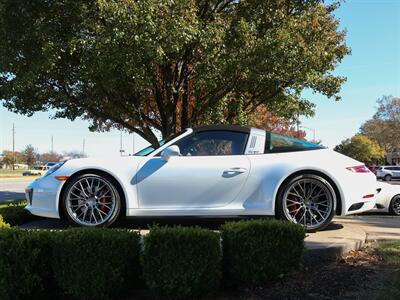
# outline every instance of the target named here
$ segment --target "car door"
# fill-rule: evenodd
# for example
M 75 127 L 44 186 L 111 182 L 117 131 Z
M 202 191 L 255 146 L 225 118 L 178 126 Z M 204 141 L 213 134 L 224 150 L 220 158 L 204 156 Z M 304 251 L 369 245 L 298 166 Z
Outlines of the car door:
M 393 167 L 393 172 L 392 170 L 393 174 L 393 177 L 398 178 L 400 178 L 400 167 Z
M 174 209 L 215 208 L 225 206 L 236 198 L 246 182 L 249 173 L 250 163 L 244 152 L 248 135 L 244 133 L 221 131 L 208 131 L 194 134 L 184 138 L 176 143 L 181 152 L 181 156 L 173 156 L 166 162 L 159 157 L 152 157 L 141 163 L 136 175 L 136 180 L 139 203 L 139 208 L 146 209 Z

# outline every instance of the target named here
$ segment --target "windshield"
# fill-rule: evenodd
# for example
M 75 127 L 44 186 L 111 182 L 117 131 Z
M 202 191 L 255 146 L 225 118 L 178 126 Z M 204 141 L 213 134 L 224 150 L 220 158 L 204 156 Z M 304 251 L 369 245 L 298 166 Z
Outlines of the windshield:
M 155 148 L 151 145 L 141 150 L 134 154 L 136 156 L 146 156 L 152 153 L 159 148 L 165 144 L 169 142 L 175 138 L 183 133 L 182 131 L 171 136 L 164 140 L 159 141 L 159 147 Z

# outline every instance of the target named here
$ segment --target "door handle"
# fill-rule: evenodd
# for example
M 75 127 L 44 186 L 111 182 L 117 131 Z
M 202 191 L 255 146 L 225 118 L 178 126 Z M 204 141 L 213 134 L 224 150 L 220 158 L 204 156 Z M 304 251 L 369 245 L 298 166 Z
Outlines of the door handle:
M 247 169 L 246 168 L 236 167 L 232 167 L 234 168 L 230 168 L 224 171 L 224 173 L 243 173 L 247 171 Z

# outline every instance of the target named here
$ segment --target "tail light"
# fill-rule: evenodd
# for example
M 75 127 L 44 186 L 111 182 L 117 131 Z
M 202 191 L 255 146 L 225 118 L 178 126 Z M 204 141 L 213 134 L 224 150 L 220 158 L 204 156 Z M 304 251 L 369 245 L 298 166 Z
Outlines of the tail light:
M 357 173 L 370 173 L 371 171 L 364 165 L 358 165 L 360 166 L 347 167 L 346 169 L 352 172 Z

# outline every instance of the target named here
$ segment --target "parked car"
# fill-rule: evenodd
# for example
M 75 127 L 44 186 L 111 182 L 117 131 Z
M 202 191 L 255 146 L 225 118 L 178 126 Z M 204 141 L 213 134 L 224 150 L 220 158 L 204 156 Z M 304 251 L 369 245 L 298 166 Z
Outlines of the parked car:
M 383 166 L 379 167 L 376 174 L 378 179 L 382 179 L 385 181 L 390 181 L 393 179 L 400 179 L 400 166 Z
M 230 217 L 273 216 L 296 223 L 301 224 L 311 231 L 322 229 L 328 225 L 335 214 L 346 215 L 371 210 L 375 205 L 376 178 L 363 163 L 333 151 L 305 141 L 253 128 L 225 125 L 190 128 L 161 142 L 159 147 L 151 146 L 131 156 L 103 160 L 92 158 L 76 159 L 61 163 L 49 170 L 45 176 L 31 183 L 26 190 L 28 204 L 26 208 L 34 215 L 53 218 L 65 218 L 75 225 L 88 226 L 109 226 L 121 217 L 176 217 L 180 216 L 203 217 Z
M 385 182 L 378 182 L 378 186 L 376 200 L 376 205 L 374 209 L 375 211 L 379 211 L 388 212 L 395 215 L 400 216 L 400 185 L 392 185 Z
M 47 162 L 46 165 L 49 169 L 50 168 L 58 164 L 60 162 Z
M 35 166 L 30 169 L 27 170 L 22 173 L 23 176 L 40 176 L 46 173 L 46 172 L 49 168 L 46 166 Z

